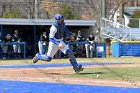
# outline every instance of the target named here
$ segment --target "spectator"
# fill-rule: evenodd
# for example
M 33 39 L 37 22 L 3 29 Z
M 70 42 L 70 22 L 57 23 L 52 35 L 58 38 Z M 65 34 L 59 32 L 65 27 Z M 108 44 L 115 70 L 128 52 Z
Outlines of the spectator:
M 68 42 L 74 42 L 75 40 L 75 33 L 70 34 L 72 35 L 67 35 L 66 40 Z M 69 44 L 68 43 L 68 47 L 72 50 L 73 50 L 73 45 Z
M 8 55 L 8 50 L 10 49 L 10 45 L 7 44 L 10 43 L 12 40 L 12 38 L 10 34 L 9 35 L 8 33 L 4 39 L 4 43 L 7 43 L 2 46 L 3 54 L 3 59 L 7 59 Z
M 78 34 L 76 40 L 76 41 L 81 42 L 79 41 L 84 41 L 84 37 L 81 35 L 81 31 L 79 29 Z
M 77 49 L 76 53 L 77 57 L 81 57 L 84 56 L 84 50 L 83 52 L 84 47 L 85 46 L 81 44 L 77 44 Z M 77 42 L 81 42 L 85 40 L 83 36 L 81 35 L 81 31 L 78 31 L 78 36 L 77 34 L 76 40 Z
M 86 52 L 86 57 L 89 57 L 87 58 L 91 57 L 92 59 L 93 55 L 93 54 L 95 50 L 95 44 L 94 43 L 95 37 L 93 33 L 92 33 L 88 36 L 87 41 L 88 43 L 89 41 L 89 44 L 85 44 Z
M 40 54 L 44 54 L 48 51 L 46 51 L 48 39 L 47 33 L 46 32 L 42 32 L 44 33 L 40 36 L 40 39 L 38 43 L 39 51 Z
M 76 37 L 75 33 L 71 33 L 71 35 L 67 35 L 66 40 L 66 41 L 70 42 L 74 42 L 75 40 L 75 35 Z
M 16 59 L 21 57 L 21 45 L 15 44 L 14 46 L 13 44 L 14 56 Z M 12 38 L 12 41 L 17 43 L 22 41 L 20 35 L 19 36 L 19 32 L 20 31 L 16 30 L 15 29 L 14 34 Z

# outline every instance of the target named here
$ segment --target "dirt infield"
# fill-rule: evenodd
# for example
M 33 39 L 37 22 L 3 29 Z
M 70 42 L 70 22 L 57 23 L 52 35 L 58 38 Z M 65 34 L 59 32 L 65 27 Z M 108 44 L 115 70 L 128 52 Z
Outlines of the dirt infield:
M 75 84 L 92 85 L 108 86 L 112 86 L 127 87 L 138 87 L 140 86 L 140 82 L 139 81 L 135 82 L 127 81 L 111 80 L 103 80 L 95 78 L 74 78 L 70 77 L 68 78 L 63 76 L 67 75 L 74 74 L 74 72 L 71 67 L 50 67 L 48 68 L 0 68 L 0 80 L 12 80 L 21 81 L 38 82 L 49 82 L 58 83 L 71 84 Z M 121 65 L 108 65 L 108 67 L 140 67 L 140 64 L 123 64 Z M 99 67 L 101 66 L 86 66 L 86 68 L 94 68 Z

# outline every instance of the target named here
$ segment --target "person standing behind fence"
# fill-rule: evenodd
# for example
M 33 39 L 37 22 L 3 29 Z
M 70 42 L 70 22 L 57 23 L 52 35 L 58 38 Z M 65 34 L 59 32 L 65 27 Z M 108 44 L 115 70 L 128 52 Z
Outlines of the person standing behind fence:
M 81 42 L 79 41 L 84 41 L 84 37 L 81 35 L 81 31 L 79 29 L 78 34 L 76 38 L 76 41 Z
M 14 55 L 15 58 L 20 58 L 21 56 L 21 45 L 15 44 L 13 45 Z M 12 38 L 12 41 L 16 43 L 21 42 L 21 37 L 19 36 L 19 32 L 20 31 L 16 30 L 15 29 L 14 34 Z
M 89 41 L 89 44 L 85 44 L 86 52 L 86 57 L 90 58 L 88 57 L 92 58 L 94 55 L 93 54 L 95 50 L 95 44 L 94 43 L 95 37 L 93 33 L 92 33 L 88 36 L 87 41 L 88 43 Z
M 66 42 L 75 42 L 76 38 L 75 35 L 77 34 L 73 33 L 71 35 L 67 35 L 66 40 Z M 67 44 L 68 47 L 72 50 L 73 50 L 73 44 Z
M 46 32 L 42 32 L 44 33 L 40 36 L 40 39 L 38 43 L 39 51 L 39 52 L 41 55 L 46 53 L 47 49 L 47 47 L 48 37 Z
M 84 45 L 80 44 L 77 44 L 77 54 L 76 52 L 77 57 L 82 57 L 83 55 L 83 53 Z M 85 40 L 85 38 L 81 35 L 81 31 L 79 29 L 78 34 L 76 38 L 76 41 L 79 42 L 81 42 Z
M 7 44 L 9 43 L 12 41 L 12 38 L 10 34 L 7 34 L 6 37 L 5 37 L 3 42 L 6 43 L 6 44 L 2 45 L 3 55 L 3 59 L 7 59 L 8 55 L 8 50 L 10 47 L 11 46 Z

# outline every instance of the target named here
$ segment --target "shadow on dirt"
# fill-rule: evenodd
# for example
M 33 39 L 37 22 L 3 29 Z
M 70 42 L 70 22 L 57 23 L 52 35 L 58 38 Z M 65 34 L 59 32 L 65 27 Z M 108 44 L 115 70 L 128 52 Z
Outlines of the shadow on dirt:
M 103 72 L 96 72 L 92 73 L 86 72 L 88 73 L 78 73 L 79 75 L 83 75 L 94 74 L 107 74 Z

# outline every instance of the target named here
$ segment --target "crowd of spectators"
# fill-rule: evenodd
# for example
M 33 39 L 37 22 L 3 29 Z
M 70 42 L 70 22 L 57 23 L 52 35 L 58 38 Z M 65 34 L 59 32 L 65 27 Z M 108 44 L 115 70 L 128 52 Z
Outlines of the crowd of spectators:
M 15 43 L 17 43 L 22 42 L 22 38 L 21 35 L 20 35 L 18 30 L 14 30 L 14 32 L 13 37 L 11 34 L 7 34 L 4 38 L 3 36 L 1 32 L 0 31 L 0 36 L 1 50 L 1 54 L 3 59 L 8 59 L 12 57 L 16 59 L 20 59 L 22 55 L 21 52 L 21 45 Z M 10 44 L 13 43 L 14 42 L 14 44 Z
M 70 35 L 66 35 L 65 42 L 66 42 L 69 44 L 67 44 L 72 51 L 73 51 L 75 56 L 78 57 L 95 57 L 95 47 L 94 43 L 95 37 L 93 33 L 89 34 L 89 36 L 87 37 L 83 37 L 85 36 L 81 33 L 80 29 L 77 33 L 73 33 L 75 32 L 68 34 Z M 24 37 L 20 31 L 16 30 L 14 30 L 13 33 L 13 35 L 8 33 L 4 38 L 1 32 L 0 33 L 0 43 L 4 43 L 6 44 L 1 44 L 1 54 L 3 59 L 7 59 L 11 58 L 18 59 L 22 58 L 23 54 L 22 53 L 22 46 L 18 44 L 14 44 L 12 45 L 8 43 L 15 42 L 22 42 L 24 41 Z M 37 52 L 41 53 L 39 54 L 43 54 L 48 51 L 47 50 L 48 43 L 49 41 L 47 32 L 44 31 L 39 37 L 37 49 Z M 62 54 L 60 54 L 62 53 L 58 51 L 55 56 L 57 58 L 61 58 L 66 56 Z M 90 42 L 87 44 L 88 43 L 84 44 L 70 44 L 68 43 L 71 42 Z M 27 51 L 31 48 L 29 47 L 28 46 Z M 32 50 L 33 52 L 33 49 Z
M 80 58 L 81 57 L 89 57 L 87 58 L 91 57 L 95 57 L 95 45 L 94 40 L 95 42 L 95 37 L 93 33 L 91 33 L 88 37 L 84 37 L 84 34 L 83 36 L 80 30 L 79 30 L 77 34 L 75 33 L 71 33 L 71 35 L 67 35 L 66 40 L 67 43 L 68 41 L 68 45 L 70 49 L 74 52 L 75 56 Z M 80 44 L 69 44 L 69 42 L 78 42 L 76 43 L 80 42 L 84 42 L 86 43 Z

